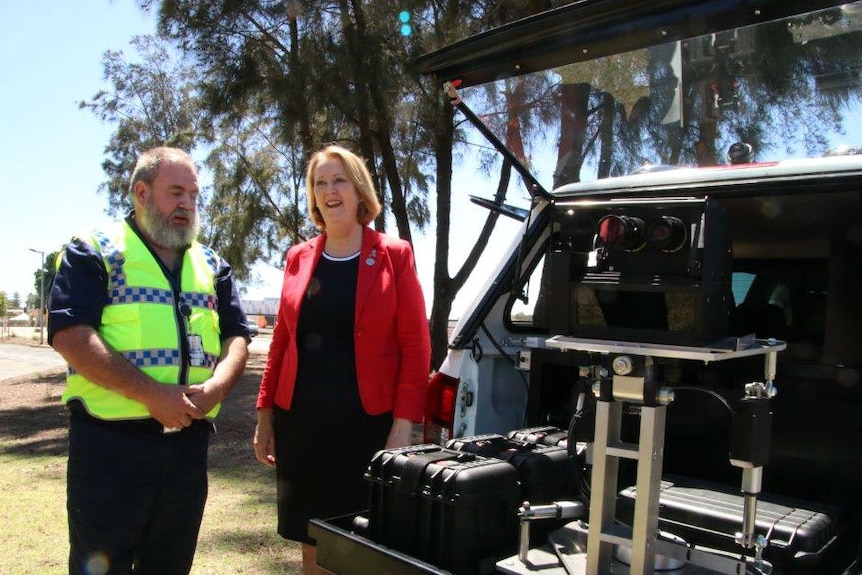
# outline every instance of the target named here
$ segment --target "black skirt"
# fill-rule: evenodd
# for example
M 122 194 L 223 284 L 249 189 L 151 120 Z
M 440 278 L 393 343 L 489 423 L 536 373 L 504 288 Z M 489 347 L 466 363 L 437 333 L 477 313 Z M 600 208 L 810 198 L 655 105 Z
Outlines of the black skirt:
M 373 455 L 384 447 L 393 422 L 391 413 L 378 416 L 370 416 L 363 412 L 334 412 L 330 409 L 312 410 L 306 408 L 287 411 L 275 406 L 274 415 L 278 518 L 278 533 L 285 539 L 315 545 L 315 540 L 308 535 L 307 522 L 313 518 L 325 519 L 367 510 L 369 502 L 369 486 L 363 477 Z

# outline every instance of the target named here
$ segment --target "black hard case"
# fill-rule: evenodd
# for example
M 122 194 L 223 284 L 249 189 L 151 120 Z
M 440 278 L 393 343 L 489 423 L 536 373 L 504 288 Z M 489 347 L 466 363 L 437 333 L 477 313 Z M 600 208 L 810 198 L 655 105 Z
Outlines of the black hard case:
M 494 562 L 515 552 L 518 532 L 517 510 L 520 503 L 520 489 L 517 472 L 514 467 L 502 461 L 429 444 L 379 451 L 371 460 L 365 477 L 370 482 L 369 537 L 376 542 L 450 571 L 456 575 L 481 575 L 494 572 Z
M 813 503 L 786 499 L 765 499 L 763 495 L 757 502 L 755 534 L 767 536 L 767 546 L 764 551 L 764 558 L 775 566 L 776 572 L 788 575 L 812 575 L 822 572 L 824 567 L 833 557 L 840 531 L 840 510 L 833 507 L 818 506 Z M 743 497 L 727 486 L 679 479 L 674 481 L 662 481 L 660 492 L 659 528 L 685 539 L 688 544 L 710 547 L 731 553 L 738 553 L 743 550 L 734 540 L 734 535 L 742 529 Z M 617 510 L 618 516 L 623 522 L 631 522 L 636 498 L 636 487 L 630 487 L 621 491 Z
M 568 433 L 565 431 L 553 426 L 540 426 L 510 431 L 506 436 L 510 439 L 541 445 L 567 447 L 568 441 Z
M 511 439 L 498 434 L 484 434 L 451 440 L 447 444 L 447 448 L 499 459 L 507 462 L 516 468 L 521 485 L 521 498 L 533 504 L 545 504 L 571 496 L 573 474 L 567 449 L 563 447 L 544 445 Z

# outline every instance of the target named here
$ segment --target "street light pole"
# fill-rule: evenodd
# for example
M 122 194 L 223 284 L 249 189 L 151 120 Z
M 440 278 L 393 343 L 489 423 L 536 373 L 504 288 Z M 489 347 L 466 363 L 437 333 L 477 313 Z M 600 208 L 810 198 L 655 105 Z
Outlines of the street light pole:
M 41 257 L 40 278 L 40 299 L 38 323 L 40 332 L 40 345 L 44 344 L 44 336 L 43 321 L 45 304 L 44 303 L 44 251 L 37 250 L 29 247 L 30 252 L 39 253 Z

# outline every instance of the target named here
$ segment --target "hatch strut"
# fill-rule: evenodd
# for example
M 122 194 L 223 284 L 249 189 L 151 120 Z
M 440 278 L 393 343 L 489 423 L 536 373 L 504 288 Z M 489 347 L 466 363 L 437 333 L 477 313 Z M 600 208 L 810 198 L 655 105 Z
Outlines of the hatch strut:
M 444 83 L 444 88 L 453 106 L 457 108 L 504 157 L 517 170 L 528 186 L 530 195 L 534 198 L 540 196 L 546 199 L 550 199 L 551 195 L 535 178 L 521 162 L 500 140 L 485 124 L 461 99 L 456 89 L 456 85 L 448 81 Z

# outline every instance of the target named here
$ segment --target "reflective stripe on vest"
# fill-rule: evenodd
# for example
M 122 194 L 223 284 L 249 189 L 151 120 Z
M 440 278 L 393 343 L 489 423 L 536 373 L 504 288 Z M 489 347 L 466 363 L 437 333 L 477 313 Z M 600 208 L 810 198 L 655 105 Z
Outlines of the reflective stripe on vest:
M 108 301 L 103 309 L 99 333 L 111 347 L 152 378 L 165 384 L 198 383 L 206 381 L 212 374 L 221 351 L 215 282 L 219 259 L 212 250 L 196 242 L 184 253 L 180 282 L 181 291 L 177 297 L 154 256 L 130 226 L 124 223 L 109 231 L 92 233 L 91 243 L 101 254 L 108 273 Z M 80 399 L 90 414 L 103 419 L 130 419 L 151 417 L 144 405 L 89 381 L 70 368 L 63 400 Z M 204 366 L 190 366 L 183 348 L 186 342 L 185 322 L 179 313 L 178 305 L 187 304 L 191 311 L 188 322 L 191 332 L 202 337 L 204 352 Z M 207 416 L 213 418 L 221 408 L 218 404 Z

